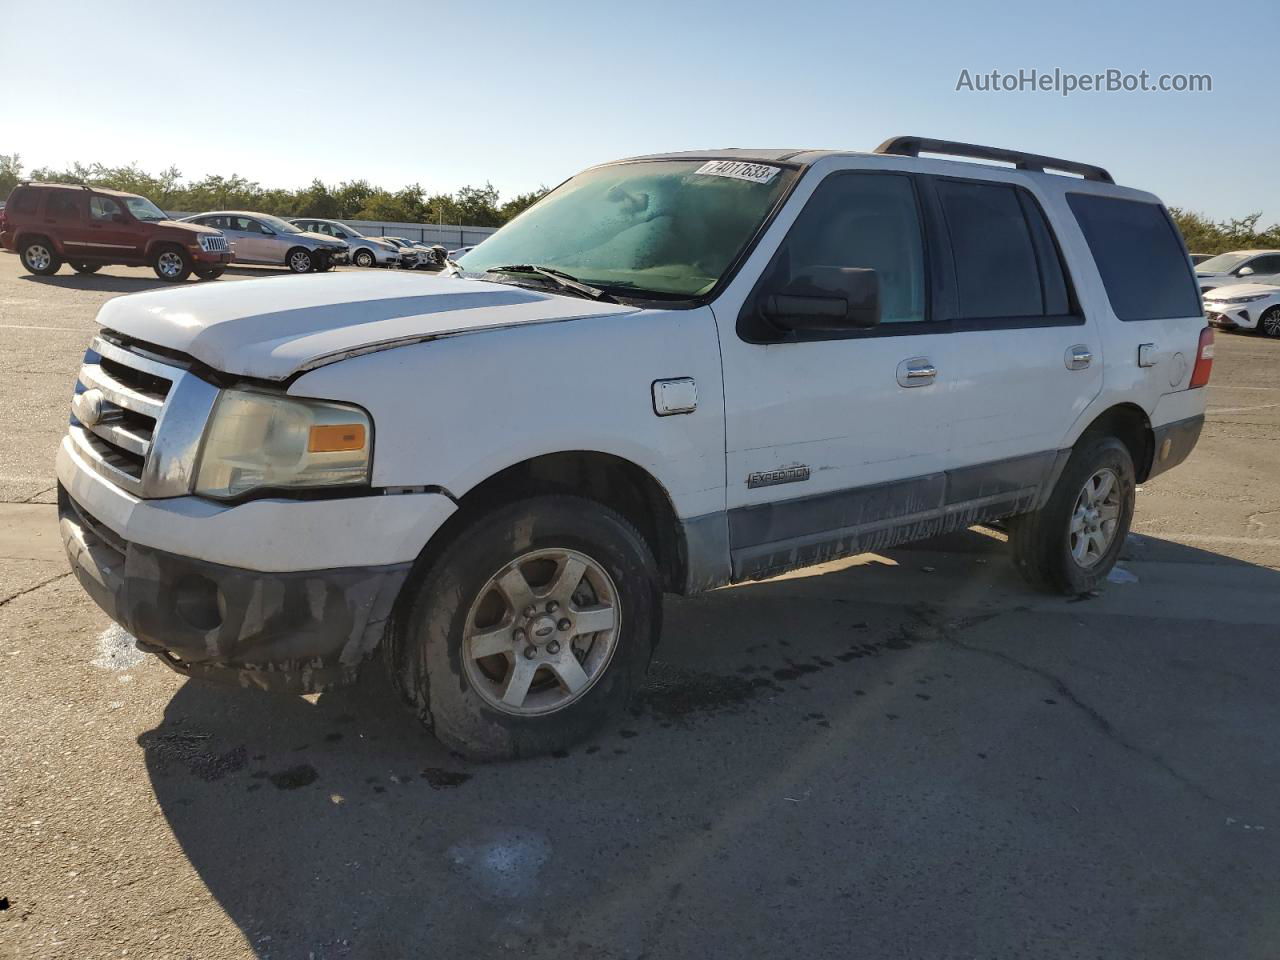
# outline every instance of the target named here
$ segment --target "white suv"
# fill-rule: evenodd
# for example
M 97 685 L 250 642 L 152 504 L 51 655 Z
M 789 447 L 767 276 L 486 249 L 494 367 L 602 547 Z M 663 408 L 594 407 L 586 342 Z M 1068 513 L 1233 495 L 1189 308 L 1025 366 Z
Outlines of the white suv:
M 441 275 L 343 273 L 320 285 L 305 277 L 137 294 L 108 301 L 82 368 L 57 466 L 62 533 L 73 568 L 90 595 L 148 649 L 182 674 L 303 692 L 347 681 L 379 645 L 401 692 L 446 745 L 475 757 L 519 757 L 565 747 L 621 710 L 642 679 L 661 628 L 662 592 L 690 594 L 1005 517 L 1017 567 L 1035 584 L 1071 594 L 1097 587 L 1116 560 L 1132 519 L 1135 486 L 1185 459 L 1201 431 L 1213 345 L 1185 248 L 1163 205 L 1151 194 L 1115 185 L 1104 169 L 1029 154 L 919 138 L 894 138 L 873 152 L 738 150 L 650 156 L 595 167 L 569 180 Z M 919 157 L 920 152 L 1008 162 L 1012 167 Z

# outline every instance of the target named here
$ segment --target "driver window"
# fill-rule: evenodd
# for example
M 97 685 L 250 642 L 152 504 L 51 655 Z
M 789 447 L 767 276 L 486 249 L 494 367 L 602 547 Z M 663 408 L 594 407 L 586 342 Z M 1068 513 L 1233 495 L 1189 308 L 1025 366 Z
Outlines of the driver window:
M 123 215 L 123 209 L 120 204 L 111 198 L 94 194 L 90 199 L 89 209 L 91 219 L 95 221 L 111 221 L 116 214 Z
M 882 323 L 922 322 L 925 318 L 925 278 L 922 233 L 912 180 L 904 175 L 871 173 L 839 173 L 829 176 L 819 186 L 791 228 L 775 260 L 774 276 L 783 286 L 802 280 L 813 267 L 871 268 L 877 272 Z

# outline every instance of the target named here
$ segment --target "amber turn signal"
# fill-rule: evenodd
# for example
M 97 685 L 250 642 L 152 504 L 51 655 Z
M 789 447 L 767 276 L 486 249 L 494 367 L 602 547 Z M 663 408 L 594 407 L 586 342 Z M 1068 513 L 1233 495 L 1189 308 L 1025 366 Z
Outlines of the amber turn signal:
M 310 428 L 308 443 L 308 451 L 313 453 L 320 452 L 334 452 L 360 450 L 365 446 L 365 428 L 363 424 L 340 424 L 336 425 L 315 425 Z

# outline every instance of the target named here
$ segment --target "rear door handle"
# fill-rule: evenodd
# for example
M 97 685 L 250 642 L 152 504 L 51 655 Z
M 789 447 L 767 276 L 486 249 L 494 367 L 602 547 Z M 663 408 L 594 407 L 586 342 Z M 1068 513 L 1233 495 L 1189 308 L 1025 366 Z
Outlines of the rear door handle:
M 1068 348 L 1064 359 L 1067 370 L 1080 370 L 1088 368 L 1091 364 L 1093 358 L 1089 346 L 1082 344 L 1077 344 Z
M 928 358 L 916 357 L 901 362 L 897 367 L 896 378 L 899 385 L 906 388 L 925 386 L 931 384 L 937 376 L 937 369 Z

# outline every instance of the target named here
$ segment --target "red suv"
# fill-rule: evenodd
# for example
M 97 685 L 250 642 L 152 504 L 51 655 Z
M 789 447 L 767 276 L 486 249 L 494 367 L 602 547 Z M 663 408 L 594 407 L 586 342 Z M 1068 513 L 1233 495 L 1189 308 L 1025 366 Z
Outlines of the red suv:
M 173 221 L 148 199 L 133 194 L 78 185 L 23 183 L 13 189 L 0 216 L 0 246 L 20 254 L 24 267 L 38 275 L 52 275 L 67 261 L 77 273 L 92 274 L 106 264 L 150 265 L 161 280 L 176 282 L 187 279 L 193 272 L 201 279 L 210 280 L 219 277 L 233 257 L 229 243 L 220 231 L 195 224 Z

